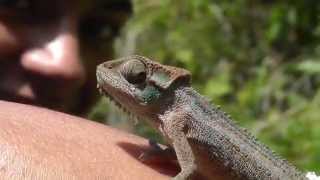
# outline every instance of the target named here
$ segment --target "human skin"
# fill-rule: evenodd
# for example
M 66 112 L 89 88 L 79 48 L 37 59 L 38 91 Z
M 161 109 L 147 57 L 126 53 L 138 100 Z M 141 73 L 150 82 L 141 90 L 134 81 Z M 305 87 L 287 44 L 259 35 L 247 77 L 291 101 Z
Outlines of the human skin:
M 90 49 L 91 44 L 84 42 L 80 36 L 79 31 L 84 12 L 80 12 L 79 2 L 74 0 L 65 1 L 61 0 L 54 1 L 44 0 L 0 0 L 0 99 L 10 101 L 31 104 L 74 114 L 84 114 L 96 99 L 97 95 L 95 87 L 95 68 L 98 63 L 111 57 L 110 48 L 104 48 L 105 54 L 99 54 L 97 45 L 103 41 L 93 38 L 95 52 Z M 109 21 L 104 23 L 99 23 L 100 27 L 111 26 Z M 82 52 L 87 52 L 91 50 L 90 55 L 80 53 L 80 49 L 86 49 Z M 112 43 L 113 36 L 103 42 L 104 43 Z M 97 35 L 88 33 L 87 36 L 93 37 Z M 84 25 L 85 28 L 92 27 Z M 86 57 L 87 59 L 79 58 L 81 57 Z
M 119 180 L 124 179 L 168 179 L 169 175 L 173 175 L 179 171 L 173 166 L 169 166 L 164 164 L 152 165 L 143 164 L 138 158 L 144 151 L 150 148 L 147 140 L 120 131 L 107 126 L 66 114 L 57 112 L 42 108 L 3 101 L 0 101 L 0 175 L 0 179 L 115 179 Z

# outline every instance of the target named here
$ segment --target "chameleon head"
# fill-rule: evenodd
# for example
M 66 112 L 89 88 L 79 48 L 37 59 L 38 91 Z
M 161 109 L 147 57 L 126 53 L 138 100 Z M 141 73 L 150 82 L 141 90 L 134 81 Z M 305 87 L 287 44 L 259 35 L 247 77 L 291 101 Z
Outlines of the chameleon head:
M 167 98 L 174 89 L 182 85 L 189 86 L 191 77 L 189 72 L 183 69 L 170 66 L 162 65 L 142 56 L 135 55 L 110 61 L 100 64 L 97 68 L 97 76 L 98 88 L 122 107 L 134 114 L 145 116 L 149 114 L 156 114 L 160 112 L 165 104 L 165 100 L 171 97 Z

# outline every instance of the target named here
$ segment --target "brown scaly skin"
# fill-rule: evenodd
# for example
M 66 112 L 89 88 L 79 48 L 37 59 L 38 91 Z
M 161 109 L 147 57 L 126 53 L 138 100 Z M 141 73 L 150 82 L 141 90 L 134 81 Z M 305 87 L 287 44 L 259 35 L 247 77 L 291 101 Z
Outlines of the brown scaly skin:
M 190 73 L 184 69 L 162 65 L 147 58 L 135 55 L 103 63 L 97 67 L 97 72 L 98 88 L 105 94 L 110 97 L 120 106 L 130 113 L 147 120 L 152 126 L 161 132 L 171 146 L 175 151 L 182 170 L 174 179 L 180 180 L 189 179 L 195 179 L 200 176 L 204 179 L 224 180 L 228 179 L 269 180 L 295 180 L 306 179 L 305 175 L 284 160 L 277 157 L 268 148 L 256 141 L 254 137 L 234 124 L 228 115 L 216 107 L 212 106 L 207 100 L 195 91 L 190 85 Z

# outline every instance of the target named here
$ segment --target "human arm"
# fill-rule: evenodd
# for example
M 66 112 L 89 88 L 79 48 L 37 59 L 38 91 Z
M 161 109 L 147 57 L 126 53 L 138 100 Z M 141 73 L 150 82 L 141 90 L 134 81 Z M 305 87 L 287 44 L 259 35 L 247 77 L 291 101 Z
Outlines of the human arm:
M 148 141 L 103 125 L 73 116 L 37 107 L 2 101 L 0 103 L 0 179 L 152 179 L 168 179 L 168 175 L 176 172 L 163 166 L 149 166 L 142 163 L 138 159 L 139 155 L 148 147 Z

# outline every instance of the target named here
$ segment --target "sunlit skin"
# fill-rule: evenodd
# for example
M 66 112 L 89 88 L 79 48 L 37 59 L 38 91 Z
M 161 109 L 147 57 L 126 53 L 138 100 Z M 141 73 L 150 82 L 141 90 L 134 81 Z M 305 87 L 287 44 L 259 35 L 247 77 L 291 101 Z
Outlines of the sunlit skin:
M 149 148 L 147 140 L 112 129 L 106 126 L 73 116 L 46 109 L 35 107 L 40 106 L 69 113 L 80 114 L 89 107 L 96 94 L 95 65 L 99 64 L 98 60 L 104 61 L 105 56 L 89 57 L 90 61 L 80 59 L 80 50 L 78 30 L 80 16 L 78 12 L 77 1 L 17 0 L 0 0 L 0 136 L 0 179 L 152 179 L 168 179 L 169 175 L 174 175 L 177 171 L 164 164 L 160 165 L 151 165 L 143 164 L 138 158 L 144 150 Z M 25 103 L 31 105 L 23 105 L 19 103 Z
M 40 108 L 2 101 L 0 101 L 0 125 L 1 129 L 0 134 L 0 179 L 21 179 L 25 180 L 42 179 L 99 179 L 132 180 L 148 180 L 152 179 L 157 180 L 167 179 L 178 172 L 177 167 L 165 163 L 159 164 L 144 164 L 139 159 L 141 153 L 147 151 L 150 147 L 147 140 L 131 135 L 119 131 L 104 125 L 82 119 L 77 117 Z

